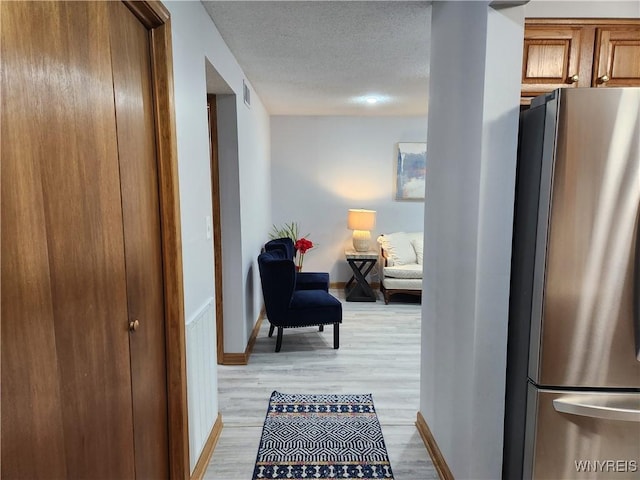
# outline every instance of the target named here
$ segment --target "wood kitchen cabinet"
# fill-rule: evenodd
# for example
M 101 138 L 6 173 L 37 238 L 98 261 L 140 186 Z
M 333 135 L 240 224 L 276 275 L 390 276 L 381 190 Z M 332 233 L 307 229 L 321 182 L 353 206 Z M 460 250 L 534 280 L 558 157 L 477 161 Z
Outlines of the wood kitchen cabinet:
M 630 19 L 617 20 L 607 19 L 526 19 L 525 24 L 525 34 L 523 55 L 521 104 L 528 105 L 533 97 L 559 88 L 640 86 L 640 20 Z
M 640 86 L 640 22 L 634 25 L 615 27 L 604 27 L 596 29 L 596 38 L 594 58 L 592 86 L 600 87 L 605 86 L 613 87 Z

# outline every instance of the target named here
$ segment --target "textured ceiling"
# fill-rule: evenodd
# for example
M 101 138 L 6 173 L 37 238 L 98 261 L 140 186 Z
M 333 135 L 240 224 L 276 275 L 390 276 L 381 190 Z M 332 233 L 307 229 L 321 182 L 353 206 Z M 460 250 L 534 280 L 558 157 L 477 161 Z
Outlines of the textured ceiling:
M 424 115 L 427 111 L 430 2 L 416 1 L 206 1 L 202 0 L 203 4 L 269 113 L 273 115 Z M 381 100 L 372 106 L 362 100 L 373 94 Z

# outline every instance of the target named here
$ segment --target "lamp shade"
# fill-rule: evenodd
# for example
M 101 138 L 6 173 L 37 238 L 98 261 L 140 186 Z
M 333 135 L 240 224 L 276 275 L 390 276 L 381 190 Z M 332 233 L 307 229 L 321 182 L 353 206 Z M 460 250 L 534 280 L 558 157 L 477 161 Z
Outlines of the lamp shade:
M 376 211 L 372 210 L 358 209 L 349 209 L 348 213 L 348 217 L 347 221 L 348 229 L 355 230 L 361 230 L 368 231 L 373 229 L 375 225 L 376 217 Z

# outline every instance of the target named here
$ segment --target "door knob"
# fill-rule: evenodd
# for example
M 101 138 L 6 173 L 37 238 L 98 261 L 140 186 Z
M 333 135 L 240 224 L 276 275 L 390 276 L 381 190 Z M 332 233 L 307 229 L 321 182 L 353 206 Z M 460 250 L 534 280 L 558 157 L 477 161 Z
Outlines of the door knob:
M 569 78 L 570 82 L 573 83 L 577 83 L 579 80 L 579 76 L 576 74 L 575 74 Z
M 139 325 L 139 321 L 138 320 L 134 320 L 129 322 L 129 330 L 133 332 L 134 332 L 138 329 Z
M 606 74 L 599 78 L 600 83 L 605 84 L 603 83 L 607 83 L 610 79 L 610 77 Z

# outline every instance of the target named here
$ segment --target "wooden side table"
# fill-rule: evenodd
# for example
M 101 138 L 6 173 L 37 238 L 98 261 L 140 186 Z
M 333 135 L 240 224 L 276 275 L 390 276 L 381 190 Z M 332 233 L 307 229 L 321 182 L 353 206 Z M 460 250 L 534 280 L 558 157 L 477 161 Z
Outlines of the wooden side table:
M 345 250 L 345 257 L 353 272 L 353 274 L 345 286 L 346 301 L 375 302 L 377 299 L 377 295 L 367 281 L 366 277 L 376 264 L 378 257 L 378 252 L 374 251 L 360 252 L 353 250 Z

